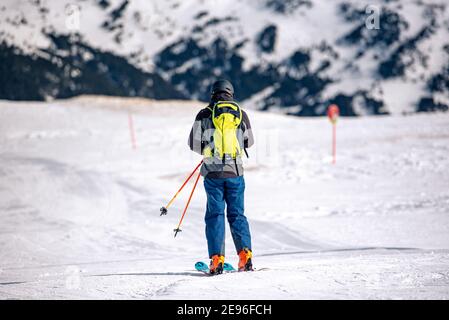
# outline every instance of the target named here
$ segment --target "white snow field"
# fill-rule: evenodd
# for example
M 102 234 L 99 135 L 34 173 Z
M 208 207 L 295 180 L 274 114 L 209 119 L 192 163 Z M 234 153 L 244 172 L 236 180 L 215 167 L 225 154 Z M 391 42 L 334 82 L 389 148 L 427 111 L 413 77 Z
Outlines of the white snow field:
M 449 299 L 449 114 L 440 113 L 405 116 L 346 118 L 338 121 L 338 152 L 336 165 L 331 164 L 331 125 L 326 118 L 298 118 L 249 110 L 257 145 L 249 150 L 250 158 L 246 160 L 246 213 L 252 230 L 255 267 L 267 270 L 208 277 L 197 272 L 192 268 L 197 260 L 208 261 L 204 231 L 205 192 L 200 181 L 180 232 L 175 239 L 173 233 L 193 183 L 189 184 L 164 217 L 159 216 L 159 207 L 165 205 L 200 159 L 187 148 L 187 138 L 193 119 L 203 103 L 96 97 L 81 97 L 73 99 L 43 103 L 0 101 L 0 299 Z M 227 246 L 227 261 L 236 265 L 237 258 L 228 229 Z M 129 114 L 135 129 L 136 148 L 131 147 Z

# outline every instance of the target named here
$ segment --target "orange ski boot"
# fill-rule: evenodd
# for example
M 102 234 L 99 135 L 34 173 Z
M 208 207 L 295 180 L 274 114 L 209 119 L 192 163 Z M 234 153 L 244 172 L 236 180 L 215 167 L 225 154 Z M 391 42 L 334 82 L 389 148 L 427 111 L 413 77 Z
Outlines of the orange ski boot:
M 209 273 L 212 275 L 220 274 L 223 273 L 223 267 L 225 259 L 226 258 L 222 255 L 215 255 L 213 256 L 212 256 L 209 268 Z
M 245 248 L 239 252 L 239 258 L 238 271 L 253 271 L 252 260 L 252 252 L 250 249 L 246 248 Z

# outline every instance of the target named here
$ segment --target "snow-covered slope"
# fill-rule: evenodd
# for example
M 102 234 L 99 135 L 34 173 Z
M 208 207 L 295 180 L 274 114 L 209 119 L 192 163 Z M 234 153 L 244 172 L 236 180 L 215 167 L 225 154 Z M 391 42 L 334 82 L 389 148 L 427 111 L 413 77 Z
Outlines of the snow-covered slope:
M 338 156 L 336 166 L 330 163 L 330 125 L 326 119 L 305 119 L 248 110 L 255 131 L 256 145 L 249 150 L 250 158 L 246 160 L 246 212 L 252 229 L 255 266 L 269 270 L 212 277 L 204 277 L 193 270 L 194 261 L 207 259 L 203 219 L 206 198 L 200 182 L 185 219 L 182 232 L 174 239 L 173 233 L 188 195 L 186 190 L 170 209 L 167 216 L 159 217 L 159 208 L 165 204 L 200 159 L 187 148 L 186 139 L 195 115 L 202 103 L 174 101 L 158 102 L 141 99 L 122 99 L 99 97 L 82 97 L 50 103 L 0 102 L 0 298 L 31 298 L 38 299 L 69 298 L 200 299 L 213 297 L 222 299 L 363 298 L 401 299 L 406 298 L 449 299 L 449 115 L 442 113 L 384 117 L 346 118 L 338 122 Z M 238 262 L 229 234 L 227 240 L 227 260 L 232 263 Z M 135 129 L 136 149 L 131 146 L 130 122 Z
M 339 103 L 343 115 L 357 115 L 390 113 L 397 114 L 438 109 L 447 110 L 449 103 L 448 69 L 449 53 L 449 18 L 446 0 L 413 1 L 305 0 L 216 0 L 212 1 L 196 0 L 87 0 L 83 1 L 5 0 L 0 7 L 0 55 L 3 59 L 0 97 L 10 99 L 40 99 L 63 98 L 85 93 L 136 96 L 164 99 L 170 98 L 207 99 L 209 86 L 216 77 L 227 77 L 235 83 L 238 98 L 253 108 L 281 110 L 304 116 L 322 115 L 328 103 Z M 370 29 L 376 22 L 372 15 L 378 13 L 378 28 Z

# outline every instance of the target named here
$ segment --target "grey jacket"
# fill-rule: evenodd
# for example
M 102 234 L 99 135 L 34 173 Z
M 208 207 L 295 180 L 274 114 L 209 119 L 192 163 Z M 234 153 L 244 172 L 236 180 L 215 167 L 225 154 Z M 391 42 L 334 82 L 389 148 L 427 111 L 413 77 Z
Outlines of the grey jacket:
M 209 106 L 201 110 L 196 117 L 189 136 L 188 143 L 191 150 L 199 154 L 203 155 L 203 150 L 209 143 L 215 129 L 212 120 L 212 113 L 210 109 L 213 105 L 212 101 Z M 232 177 L 243 176 L 243 163 L 240 155 L 236 159 L 228 158 L 223 159 L 215 157 L 205 157 L 201 169 L 201 175 L 207 178 L 228 178 Z M 242 110 L 242 122 L 237 131 L 237 138 L 240 144 L 245 149 L 251 147 L 254 143 L 254 139 L 249 119 L 245 111 Z

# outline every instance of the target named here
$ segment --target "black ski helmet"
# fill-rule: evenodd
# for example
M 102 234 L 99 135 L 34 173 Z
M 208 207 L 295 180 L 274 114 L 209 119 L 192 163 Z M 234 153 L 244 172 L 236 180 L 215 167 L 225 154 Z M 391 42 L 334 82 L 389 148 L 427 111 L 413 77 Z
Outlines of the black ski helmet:
M 221 80 L 217 80 L 212 86 L 211 91 L 211 96 L 213 96 L 218 93 L 223 92 L 229 94 L 230 96 L 234 96 L 234 90 L 233 86 L 229 81 L 224 79 L 219 79 Z

